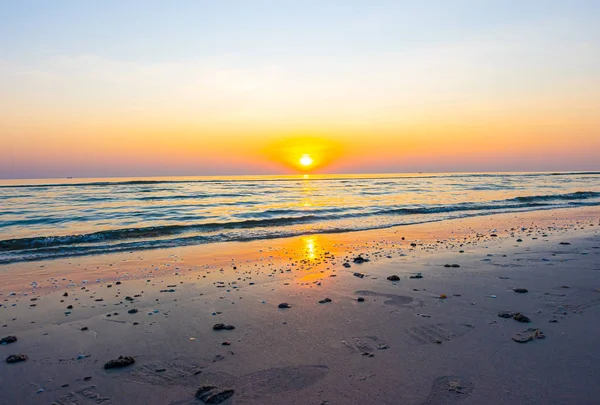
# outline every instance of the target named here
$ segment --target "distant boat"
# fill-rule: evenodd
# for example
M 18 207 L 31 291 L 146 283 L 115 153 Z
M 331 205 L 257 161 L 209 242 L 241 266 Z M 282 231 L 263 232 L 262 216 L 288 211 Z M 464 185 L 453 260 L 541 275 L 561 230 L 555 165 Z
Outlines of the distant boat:
M 72 176 L 68 176 L 67 179 L 72 179 L 73 177 Z

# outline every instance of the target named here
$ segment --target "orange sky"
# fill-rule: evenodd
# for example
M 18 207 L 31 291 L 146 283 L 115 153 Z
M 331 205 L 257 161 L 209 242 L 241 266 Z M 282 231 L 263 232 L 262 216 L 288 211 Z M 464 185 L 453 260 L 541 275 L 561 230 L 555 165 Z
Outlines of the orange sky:
M 543 12 L 528 5 L 516 19 L 512 10 L 463 9 L 447 20 L 415 5 L 409 11 L 390 1 L 381 12 L 352 3 L 342 17 L 333 5 L 325 10 L 302 8 L 294 15 L 290 10 L 269 9 L 277 18 L 254 23 L 244 19 L 199 29 L 190 16 L 190 29 L 198 30 L 195 42 L 182 43 L 184 36 L 178 26 L 187 24 L 183 13 L 175 15 L 177 24 L 163 26 L 158 33 L 150 29 L 162 14 L 140 16 L 140 24 L 148 29 L 141 36 L 128 31 L 127 12 L 116 18 L 111 9 L 77 28 L 45 29 L 44 9 L 31 14 L 19 9 L 0 10 L 12 17 L 0 37 L 15 39 L 0 46 L 0 132 L 0 178 L 298 173 L 300 156 L 310 154 L 315 163 L 312 172 L 527 171 L 600 170 L 600 36 L 593 17 L 597 11 L 554 5 Z M 188 13 L 197 17 L 228 10 L 200 10 L 195 6 Z M 119 34 L 102 31 L 99 27 L 123 23 Z M 473 22 L 469 14 L 476 11 L 489 20 L 486 24 Z M 233 38 L 251 38 L 255 47 L 237 45 Z M 413 23 L 407 11 L 422 15 L 421 24 Z M 69 15 L 57 13 L 54 27 Z M 263 25 L 268 23 L 282 35 L 275 35 Z M 310 33 L 298 21 L 312 24 Z M 211 37 L 210 46 L 201 41 Z M 146 40 L 155 45 L 146 49 Z

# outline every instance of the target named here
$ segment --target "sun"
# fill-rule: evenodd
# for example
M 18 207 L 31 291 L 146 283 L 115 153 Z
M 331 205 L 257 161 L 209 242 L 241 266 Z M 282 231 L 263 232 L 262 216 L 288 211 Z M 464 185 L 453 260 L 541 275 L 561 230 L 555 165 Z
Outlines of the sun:
M 312 157 L 310 155 L 306 154 L 304 154 L 299 160 L 300 165 L 306 168 L 311 166 L 312 165 L 314 161 Z

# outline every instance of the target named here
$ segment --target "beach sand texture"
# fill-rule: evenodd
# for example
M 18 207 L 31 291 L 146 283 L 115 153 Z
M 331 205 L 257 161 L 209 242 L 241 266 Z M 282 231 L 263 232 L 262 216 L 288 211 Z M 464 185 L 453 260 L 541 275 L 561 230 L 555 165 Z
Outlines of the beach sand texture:
M 301 404 L 405 404 L 409 405 L 476 404 L 600 404 L 600 209 L 589 207 L 469 218 L 371 231 L 240 242 L 4 265 L 0 272 L 0 338 L 15 336 L 18 340 L 0 345 L 0 403 L 5 404 Z M 105 370 L 105 363 L 129 355 L 135 363 Z M 8 363 L 3 360 L 18 353 L 28 356 L 24 361 Z M 233 325 L 234 329 L 213 330 L 218 323 Z

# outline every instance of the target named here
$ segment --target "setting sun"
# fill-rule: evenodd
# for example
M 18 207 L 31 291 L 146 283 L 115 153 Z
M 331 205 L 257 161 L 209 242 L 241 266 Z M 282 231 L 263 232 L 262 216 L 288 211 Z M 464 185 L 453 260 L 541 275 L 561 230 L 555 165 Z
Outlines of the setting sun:
M 300 158 L 299 163 L 304 167 L 308 167 L 312 165 L 313 163 L 313 158 L 309 155 L 305 154 Z

